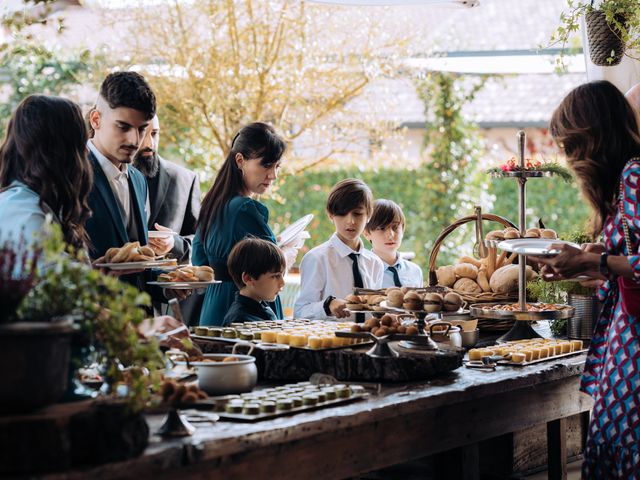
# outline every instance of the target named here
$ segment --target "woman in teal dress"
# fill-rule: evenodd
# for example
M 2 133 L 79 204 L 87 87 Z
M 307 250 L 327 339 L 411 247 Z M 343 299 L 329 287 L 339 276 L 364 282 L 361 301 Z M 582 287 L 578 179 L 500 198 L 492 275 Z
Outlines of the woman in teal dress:
M 268 224 L 268 209 L 252 197 L 266 192 L 277 177 L 286 144 L 270 125 L 262 123 L 252 123 L 242 128 L 233 140 L 231 149 L 212 186 L 203 201 L 192 251 L 192 264 L 197 265 L 210 265 L 215 271 L 215 278 L 223 282 L 208 287 L 200 316 L 200 326 L 222 325 L 224 316 L 233 302 L 238 289 L 230 277 L 226 267 L 229 254 L 235 244 L 246 237 L 257 237 L 276 243 L 276 239 Z M 284 318 L 279 296 L 271 306 L 279 319 Z

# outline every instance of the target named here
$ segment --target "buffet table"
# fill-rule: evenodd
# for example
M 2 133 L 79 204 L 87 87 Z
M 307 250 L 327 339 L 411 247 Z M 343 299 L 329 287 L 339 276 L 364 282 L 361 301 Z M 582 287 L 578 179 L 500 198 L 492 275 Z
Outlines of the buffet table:
M 563 451 L 563 418 L 590 410 L 591 399 L 578 391 L 578 380 L 584 364 L 584 354 L 524 367 L 499 367 L 495 372 L 462 368 L 428 382 L 382 386 L 367 399 L 342 406 L 253 423 L 236 423 L 222 421 L 199 428 L 194 436 L 185 439 L 163 440 L 154 435 L 143 456 L 124 462 L 105 465 L 89 470 L 52 474 L 47 478 L 121 478 L 125 477 L 186 478 L 292 478 L 335 479 L 344 478 L 433 454 L 459 449 L 459 461 L 450 463 L 447 473 L 450 478 L 478 478 L 477 441 L 547 423 L 550 448 L 549 478 L 561 478 L 565 462 L 560 456 Z M 148 417 L 152 432 L 157 429 L 163 417 L 154 415 Z

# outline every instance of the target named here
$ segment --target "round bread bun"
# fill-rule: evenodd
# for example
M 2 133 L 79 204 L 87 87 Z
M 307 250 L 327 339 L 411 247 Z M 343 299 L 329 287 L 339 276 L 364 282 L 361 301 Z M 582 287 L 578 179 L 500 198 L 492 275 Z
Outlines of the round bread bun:
M 355 303 L 359 304 L 364 302 L 363 301 L 360 296 L 351 294 L 345 297 L 345 301 L 348 303 Z
M 214 273 L 214 269 L 209 266 L 198 266 L 197 268 L 198 270 L 210 272 L 212 274 Z
M 482 293 L 481 287 L 473 280 L 469 278 L 460 278 L 454 285 L 454 289 L 462 292 L 467 293 L 477 294 Z
M 456 280 L 455 267 L 451 265 L 442 266 L 437 269 L 436 272 L 437 281 L 438 285 L 449 287 L 453 286 Z
M 485 239 L 488 240 L 504 240 L 504 231 L 502 230 L 495 230 L 488 233 L 487 232 Z
M 422 310 L 423 305 L 422 301 L 411 301 L 409 302 L 404 302 L 401 307 L 407 310 Z
M 540 238 L 541 234 L 541 230 L 538 228 L 531 228 L 526 230 L 525 234 L 525 238 Z
M 515 239 L 520 238 L 520 233 L 515 229 L 509 228 L 511 229 L 506 229 L 504 233 L 504 238 L 507 239 Z
M 421 295 L 414 291 L 408 291 L 404 296 L 404 302 L 408 302 L 417 301 L 421 303 L 422 299 Z
M 462 306 L 463 302 L 462 297 L 458 294 L 454 292 L 449 292 L 444 295 L 443 302 L 443 306 L 445 311 L 456 311 Z
M 423 308 L 425 312 L 432 313 L 436 313 L 441 311 L 443 307 L 443 298 L 440 294 L 436 293 L 427 293 L 425 295 Z
M 549 229 L 542 229 L 540 233 L 540 238 L 551 239 L 558 239 L 557 234 L 555 230 Z
M 465 278 L 476 279 L 478 274 L 478 267 L 472 264 L 468 263 L 462 263 L 455 265 L 455 273 L 459 278 Z
M 399 308 L 397 307 L 401 307 L 404 299 L 404 295 L 400 289 L 395 289 L 390 291 L 387 295 L 387 301 L 389 306 Z
M 194 272 L 194 275 L 201 281 L 212 281 L 214 278 L 213 272 L 201 269 L 199 269 Z

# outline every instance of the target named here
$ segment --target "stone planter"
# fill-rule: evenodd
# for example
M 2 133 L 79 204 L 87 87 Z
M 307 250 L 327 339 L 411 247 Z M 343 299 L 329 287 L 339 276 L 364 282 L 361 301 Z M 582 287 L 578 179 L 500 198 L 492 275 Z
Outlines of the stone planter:
M 71 338 L 74 331 L 71 320 L 62 320 L 49 322 L 19 322 L 0 325 L 0 373 L 2 377 L 0 384 L 0 414 L 26 412 L 57 402 L 62 396 L 67 386 Z

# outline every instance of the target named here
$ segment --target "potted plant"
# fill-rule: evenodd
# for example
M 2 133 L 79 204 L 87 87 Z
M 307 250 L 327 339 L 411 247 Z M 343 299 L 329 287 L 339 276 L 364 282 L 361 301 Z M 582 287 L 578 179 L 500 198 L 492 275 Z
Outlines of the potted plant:
M 572 35 L 579 31 L 581 19 L 584 15 L 587 31 L 587 36 L 591 61 L 597 66 L 610 66 L 617 65 L 621 60 L 624 53 L 631 57 L 630 51 L 640 51 L 640 4 L 635 0 L 567 0 L 568 10 L 563 12 L 560 17 L 560 24 L 553 33 L 551 38 L 552 44 L 561 44 L 563 52 Z
M 136 328 L 146 317 L 143 307 L 150 304 L 149 297 L 135 288 L 93 269 L 83 258 L 83 253 L 71 250 L 64 242 L 60 228 L 56 224 L 48 226 L 41 240 L 30 249 L 42 257 L 36 257 L 38 268 L 33 269 L 36 262 L 29 264 L 29 274 L 33 276 L 31 287 L 21 301 L 10 323 L 5 324 L 6 328 L 30 333 L 35 343 L 46 350 L 31 351 L 24 347 L 13 348 L 11 335 L 0 332 L 0 357 L 7 373 L 15 381 L 5 381 L 0 388 L 3 408 L 23 411 L 56 402 L 65 390 L 69 367 L 71 323 L 86 336 L 94 347 L 104 368 L 104 376 L 108 393 L 127 402 L 133 410 L 138 411 L 147 403 L 151 394 L 151 387 L 159 383 L 159 370 L 164 366 L 162 356 L 155 341 L 140 341 Z M 37 329 L 43 325 L 50 327 L 64 325 L 67 335 L 63 351 L 49 352 L 42 344 L 49 344 L 51 339 L 42 340 L 43 332 Z M 41 377 L 55 371 L 56 377 L 49 382 L 49 394 L 35 400 L 22 385 L 28 384 L 35 389 L 42 390 Z M 29 371 L 18 372 L 20 364 Z

